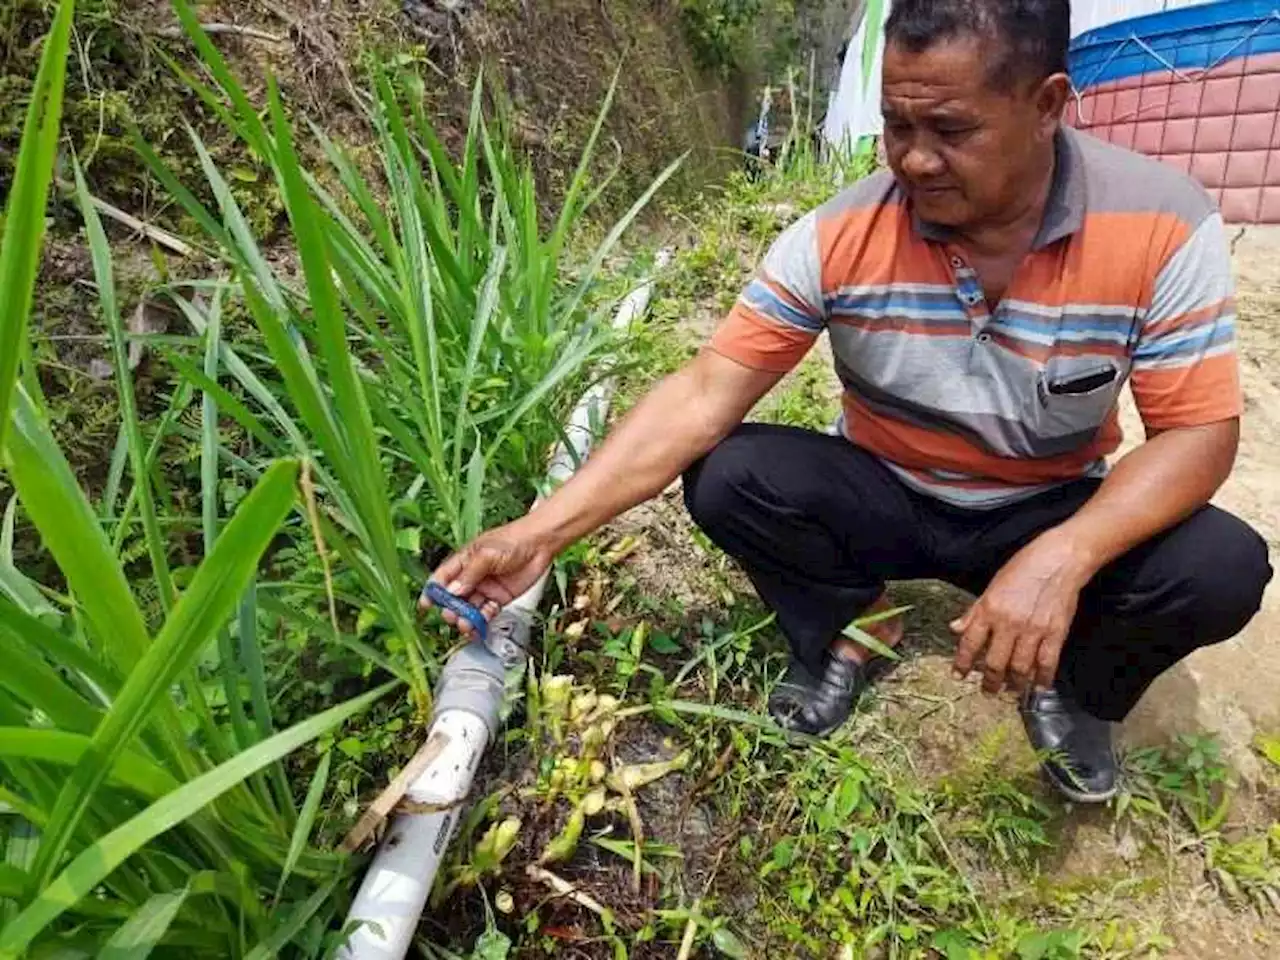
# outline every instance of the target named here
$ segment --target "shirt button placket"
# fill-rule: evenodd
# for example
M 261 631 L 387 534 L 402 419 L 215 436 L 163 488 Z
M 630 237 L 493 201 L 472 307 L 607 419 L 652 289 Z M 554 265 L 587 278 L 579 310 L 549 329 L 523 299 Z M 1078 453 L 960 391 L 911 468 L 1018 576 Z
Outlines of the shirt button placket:
M 953 273 L 959 299 L 965 305 L 967 314 L 974 329 L 969 360 L 970 373 L 979 373 L 987 370 L 987 365 L 981 355 L 986 352 L 980 349 L 991 342 L 993 336 L 984 328 L 991 319 L 985 307 L 985 293 L 981 288 L 976 272 L 970 268 L 963 258 L 952 253 L 948 258 Z

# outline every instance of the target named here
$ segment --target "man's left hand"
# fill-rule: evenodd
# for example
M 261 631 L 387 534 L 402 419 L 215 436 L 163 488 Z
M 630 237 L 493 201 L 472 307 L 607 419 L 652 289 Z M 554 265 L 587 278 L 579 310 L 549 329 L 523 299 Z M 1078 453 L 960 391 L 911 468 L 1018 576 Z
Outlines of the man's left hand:
M 1062 528 L 1050 530 L 1016 553 L 992 580 L 983 594 L 951 627 L 961 637 L 953 665 L 959 677 L 967 676 L 981 656 L 983 663 L 983 691 L 994 695 L 1007 686 L 1022 691 L 1032 684 L 1041 689 L 1052 687 L 1062 649 L 1076 612 L 1079 595 L 1095 571 L 1081 558 L 1079 549 Z

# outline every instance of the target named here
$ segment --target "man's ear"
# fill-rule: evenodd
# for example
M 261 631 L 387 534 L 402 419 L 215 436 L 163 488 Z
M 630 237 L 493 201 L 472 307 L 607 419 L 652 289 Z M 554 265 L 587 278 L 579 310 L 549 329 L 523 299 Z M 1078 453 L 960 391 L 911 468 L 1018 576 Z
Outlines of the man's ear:
M 1071 95 L 1071 81 L 1066 73 L 1056 73 L 1044 79 L 1040 84 L 1035 95 L 1037 111 L 1041 119 L 1041 126 L 1044 131 L 1051 133 L 1055 130 L 1060 122 L 1068 100 Z

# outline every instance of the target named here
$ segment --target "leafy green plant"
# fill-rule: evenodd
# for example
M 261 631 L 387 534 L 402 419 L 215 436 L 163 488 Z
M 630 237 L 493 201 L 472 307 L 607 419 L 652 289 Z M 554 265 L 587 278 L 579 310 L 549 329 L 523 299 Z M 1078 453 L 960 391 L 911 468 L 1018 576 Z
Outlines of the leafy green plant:
M 426 711 L 435 653 L 416 628 L 413 585 L 421 576 L 417 546 L 458 546 L 492 521 L 516 515 L 531 501 L 568 401 L 592 376 L 594 363 L 613 349 L 604 304 L 588 311 L 586 297 L 608 252 L 676 166 L 669 167 L 610 230 L 569 284 L 561 279 L 569 240 L 600 193 L 587 179 L 611 90 L 550 230 L 543 230 L 532 173 L 482 114 L 482 89 L 478 82 L 461 161 L 450 160 L 425 111 L 420 80 L 375 72 L 371 117 L 378 139 L 379 177 L 370 179 L 349 153 L 313 128 L 329 168 L 314 174 L 303 166 L 282 97 L 272 83 L 264 121 L 182 0 L 174 5 L 215 86 L 187 77 L 194 90 L 240 137 L 276 179 L 300 257 L 302 287 L 283 275 L 261 250 L 224 176 L 193 131 L 190 135 L 219 214 L 206 210 L 144 143 L 138 145 L 163 183 L 204 230 L 233 271 L 232 293 L 243 298 L 269 353 L 274 373 L 262 377 L 228 345 L 218 347 L 223 368 L 254 403 L 226 406 L 226 412 L 275 453 L 313 459 L 319 553 L 331 550 L 356 577 L 373 610 L 408 656 L 416 702 Z M 195 364 L 177 364 L 200 388 L 225 396 Z M 180 297 L 179 304 L 199 333 L 210 327 L 198 306 Z
M 1259 733 L 1255 738 L 1254 745 L 1257 750 L 1270 764 L 1275 770 L 1280 771 L 1280 736 Z
M 44 955 L 112 948 L 142 956 L 157 944 L 179 943 L 196 957 L 274 956 L 306 931 L 323 931 L 335 914 L 334 891 L 350 869 L 343 858 L 311 848 L 312 796 L 298 816 L 288 791 L 273 794 L 259 775 L 277 766 L 285 755 L 365 709 L 393 686 L 384 685 L 281 731 L 247 727 L 227 731 L 212 720 L 194 664 L 235 617 L 264 553 L 295 504 L 299 463 L 287 459 L 268 465 L 179 593 L 168 581 L 162 586 L 163 622 L 151 631 L 100 517 L 78 484 L 34 398 L 15 379 L 12 363 L 0 388 L 4 443 L 0 458 L 15 495 L 6 509 L 0 625 L 6 668 L 0 672 L 0 847 L 4 853 L 0 879 L 0 957 L 17 957 L 37 948 Z M 52 164 L 72 2 L 64 0 L 46 44 L 32 114 L 20 151 L 20 176 L 10 198 L 2 242 L 0 340 L 22 352 Z M 118 382 L 139 498 L 159 578 L 167 568 L 144 464 L 145 455 L 126 374 Z M 58 590 L 41 587 L 18 572 L 12 556 L 12 523 L 19 506 L 61 574 Z M 120 360 L 123 348 L 105 240 L 91 203 L 82 204 L 103 303 Z M 273 891 L 282 908 L 271 914 L 264 907 Z
M 762 0 L 680 0 L 680 15 L 685 35 L 700 66 L 706 69 L 725 72 L 740 66 L 752 25 L 762 11 Z
M 1206 843 L 1205 852 L 1206 870 L 1211 880 L 1223 893 L 1230 902 L 1238 905 L 1251 904 L 1261 911 L 1280 914 L 1280 825 L 1273 825 L 1268 833 L 1255 835 L 1233 842 L 1217 837 L 1210 838 Z
M 840 411 L 838 385 L 834 380 L 829 361 L 816 354 L 810 354 L 796 369 L 762 404 L 757 415 L 763 421 L 803 427 L 822 432 L 830 430 L 836 422 Z
M 1227 766 L 1221 759 L 1221 746 L 1213 736 L 1182 734 L 1170 748 L 1154 747 L 1130 752 L 1125 759 L 1127 789 L 1117 801 L 1117 816 L 1131 810 L 1166 820 L 1179 811 L 1198 834 L 1210 833 L 1218 828 L 1226 817 L 1230 801 Z
M 951 833 L 981 850 L 995 854 L 1000 862 L 1029 866 L 1040 852 L 1050 845 L 1047 827 L 1053 815 L 1051 807 L 1025 788 L 1025 777 L 1035 777 L 1035 769 L 1008 771 L 1002 761 L 1002 748 L 1008 739 L 1009 727 L 1001 726 L 976 741 L 969 756 L 962 760 L 940 783 L 943 807 L 950 820 Z

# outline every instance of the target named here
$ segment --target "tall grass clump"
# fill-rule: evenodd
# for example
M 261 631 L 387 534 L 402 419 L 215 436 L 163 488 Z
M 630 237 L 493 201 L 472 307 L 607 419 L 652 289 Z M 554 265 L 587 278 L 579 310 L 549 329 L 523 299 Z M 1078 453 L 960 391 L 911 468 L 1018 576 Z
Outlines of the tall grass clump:
M 15 493 L 5 508 L 0 543 L 0 956 L 146 956 L 157 946 L 195 957 L 319 956 L 327 948 L 349 862 L 309 844 L 316 805 L 304 804 L 300 815 L 279 763 L 283 757 L 358 713 L 390 689 L 390 683 L 277 732 L 263 703 L 231 730 L 216 722 L 197 661 L 235 632 L 240 658 L 227 669 L 246 670 L 258 648 L 251 618 L 239 617 L 270 544 L 296 508 L 299 461 L 285 458 L 261 465 L 253 488 L 225 524 L 214 508 L 207 511 L 206 555 L 179 592 L 168 570 L 158 501 L 132 391 L 106 239 L 78 167 L 74 169 L 102 306 L 112 340 L 134 499 L 149 543 L 162 611 L 149 623 L 102 520 L 80 487 L 33 393 L 18 382 L 42 239 L 48 190 L 55 160 L 73 2 L 62 0 L 45 46 L 6 208 L 0 252 L 0 464 Z M 57 583 L 42 586 L 20 573 L 13 559 L 14 529 L 21 515 L 57 567 Z M 312 793 L 323 788 L 327 765 L 321 761 Z
M 787 83 L 789 102 L 792 106 L 787 135 L 775 160 L 767 167 L 762 186 L 767 192 L 788 195 L 792 201 L 806 207 L 815 206 L 843 188 L 864 177 L 874 170 L 876 163 L 875 151 L 850 140 L 840 143 L 820 142 L 820 132 L 813 113 L 815 98 L 815 67 L 812 58 L 806 72 L 807 86 L 802 99 L 797 88 L 797 70 L 788 70 Z M 802 101 L 804 110 L 797 108 Z
M 437 650 L 422 638 L 415 616 L 415 588 L 422 575 L 422 547 L 458 547 L 491 522 L 516 515 L 530 503 L 564 413 L 611 345 L 605 306 L 588 305 L 602 261 L 677 164 L 664 171 L 566 280 L 566 254 L 605 185 L 593 185 L 588 173 L 612 94 L 611 89 L 556 215 L 545 222 L 530 166 L 515 155 L 500 127 L 484 118 L 478 82 L 461 157 L 451 159 L 426 113 L 421 83 L 414 77 L 375 71 L 370 111 L 378 169 L 368 172 L 313 124 L 309 142 L 326 160 L 317 170 L 303 165 L 298 136 L 277 86 L 270 84 L 265 120 L 182 0 L 174 2 L 208 80 L 186 74 L 193 89 L 271 172 L 281 195 L 299 257 L 300 277 L 283 270 L 267 258 L 223 176 L 194 130 L 187 129 L 217 210 L 206 209 L 145 144 L 138 145 L 154 172 L 194 219 L 231 270 L 229 295 L 244 302 L 269 355 L 271 371 L 255 370 L 224 343 L 219 349 L 223 371 L 251 401 L 226 410 L 276 454 L 313 459 L 319 549 L 333 552 L 366 600 L 362 615 L 374 618 L 408 655 L 415 696 L 425 711 Z M 210 392 L 222 388 L 189 362 L 183 374 Z M 179 303 L 202 335 L 210 328 L 198 307 Z M 335 611 L 333 629 L 347 630 Z

